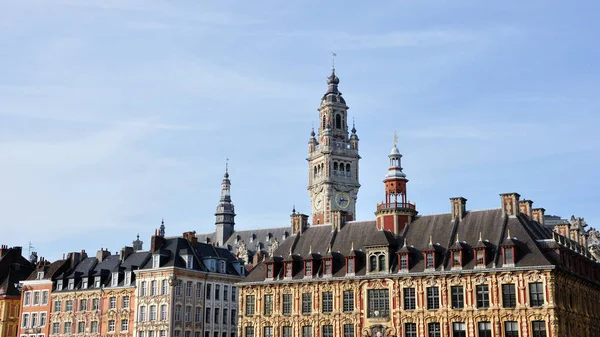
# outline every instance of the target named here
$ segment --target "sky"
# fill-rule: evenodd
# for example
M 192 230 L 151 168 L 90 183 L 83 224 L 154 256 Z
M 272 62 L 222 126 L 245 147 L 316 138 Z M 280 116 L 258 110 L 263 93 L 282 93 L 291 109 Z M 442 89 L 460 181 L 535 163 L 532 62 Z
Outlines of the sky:
M 23 248 L 27 256 L 29 241 L 40 256 L 53 261 L 68 252 L 85 250 L 91 255 L 103 247 L 115 252 L 140 236 L 148 249 L 151 236 L 164 217 L 167 235 L 179 235 L 185 231 L 211 232 L 227 157 L 238 229 L 263 228 L 288 225 L 292 207 L 309 215 L 307 144 L 331 67 L 331 52 L 336 52 L 336 72 L 360 141 L 360 188 L 357 204 L 357 220 L 374 219 L 375 205 L 384 198 L 383 182 L 395 130 L 408 182 L 408 198 L 416 203 L 420 214 L 449 213 L 449 197 L 465 196 L 469 210 L 500 208 L 500 193 L 517 192 L 552 215 L 584 217 L 591 226 L 600 227 L 600 185 L 597 168 L 600 163 L 599 111 L 600 57 L 599 1 L 480 1 L 476 0 L 362 1 L 288 1 L 25 0 L 0 2 L 0 243 Z

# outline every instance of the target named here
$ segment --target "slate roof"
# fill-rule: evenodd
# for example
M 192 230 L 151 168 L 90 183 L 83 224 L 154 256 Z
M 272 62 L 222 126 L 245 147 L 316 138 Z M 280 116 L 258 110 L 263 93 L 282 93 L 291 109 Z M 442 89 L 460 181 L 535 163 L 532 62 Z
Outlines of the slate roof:
M 455 245 L 458 237 L 463 254 L 462 270 L 468 271 L 475 268 L 475 252 L 473 247 L 485 247 L 487 265 L 483 270 L 504 267 L 501 255 L 501 245 L 511 233 L 508 239 L 516 245 L 516 256 L 514 265 L 506 266 L 511 268 L 545 266 L 556 264 L 551 247 L 546 241 L 555 239 L 551 230 L 521 214 L 516 217 L 506 217 L 500 208 L 477 211 L 467 211 L 461 221 L 453 221 L 451 213 L 418 216 L 398 235 L 394 235 L 390 232 L 377 230 L 375 221 L 349 222 L 337 231 L 333 231 L 330 224 L 311 226 L 301 235 L 292 235 L 279 246 L 273 255 L 287 257 L 291 250 L 293 254 L 305 258 L 310 250 L 314 253 L 319 252 L 323 255 L 327 252 L 327 247 L 331 244 L 334 255 L 333 277 L 347 277 L 345 271 L 346 257 L 352 256 L 352 252 L 356 253 L 355 277 L 366 275 L 366 254 L 370 248 L 388 247 L 388 265 L 392 274 L 398 273 L 397 251 L 409 252 L 409 273 L 436 272 L 451 271 L 450 250 Z M 430 248 L 430 239 L 436 254 L 436 267 L 434 271 L 424 270 L 423 251 Z M 256 266 L 243 283 L 265 281 L 265 267 L 263 262 Z M 305 279 L 302 263 L 294 263 L 293 279 Z M 314 278 L 323 278 L 317 263 L 313 270 Z M 275 279 L 282 278 L 282 268 L 275 268 Z
M 20 291 L 14 286 L 21 281 L 27 278 L 33 269 L 33 267 L 29 261 L 22 256 L 20 247 L 15 247 L 11 248 L 7 248 L 4 254 L 0 258 L 0 296 L 20 296 Z
M 259 251 L 268 256 L 269 247 L 277 240 L 277 244 L 280 244 L 291 235 L 291 229 L 288 225 L 287 227 L 281 227 L 258 229 L 234 231 L 233 233 L 223 245 L 227 249 L 234 254 L 237 254 L 239 246 L 243 242 L 246 246 L 246 248 L 249 258 L 250 263 L 254 255 Z M 209 243 L 216 242 L 214 233 L 197 234 L 198 242 Z

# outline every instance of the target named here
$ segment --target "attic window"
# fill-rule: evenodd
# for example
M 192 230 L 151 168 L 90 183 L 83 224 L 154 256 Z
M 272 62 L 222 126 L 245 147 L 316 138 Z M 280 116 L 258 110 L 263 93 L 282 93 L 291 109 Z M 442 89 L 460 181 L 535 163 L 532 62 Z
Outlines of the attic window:
M 452 266 L 455 267 L 462 267 L 462 251 L 460 250 L 453 250 L 452 253 Z
M 354 274 L 355 272 L 355 261 L 354 257 L 349 257 L 347 260 L 347 274 Z
M 331 276 L 332 272 L 332 259 L 324 259 L 324 275 L 327 276 Z
M 481 248 L 476 250 L 476 266 L 481 267 L 485 266 L 485 249 Z
M 42 280 L 44 277 L 44 273 L 45 272 L 41 271 L 37 273 L 37 280 Z
M 82 281 L 82 287 L 80 288 L 84 289 L 87 289 L 88 287 L 88 279 L 86 278 L 85 277 Z
M 285 277 L 288 278 L 292 278 L 293 266 L 292 262 L 288 262 L 286 263 L 285 272 Z
M 406 253 L 401 253 L 400 256 L 399 266 L 401 271 L 407 271 L 409 267 L 409 263 L 408 254 Z
M 273 263 L 267 263 L 266 266 L 267 264 L 266 274 L 266 278 L 271 279 L 273 278 L 273 274 L 274 268 Z
M 369 272 L 383 272 L 387 270 L 387 257 L 385 252 L 374 252 L 376 253 L 371 253 L 369 257 Z
M 219 272 L 224 273 L 226 272 L 226 261 L 221 261 L 220 266 L 221 271 Z
M 506 265 L 514 265 L 514 247 L 510 246 L 506 246 L 504 247 L 503 248 L 503 254 L 504 260 L 503 264 Z
M 426 269 L 434 269 L 435 267 L 435 257 L 434 252 L 427 252 L 425 253 L 426 263 Z
M 156 254 L 154 255 L 153 256 L 153 261 L 152 268 L 159 268 L 160 266 L 160 255 Z
M 125 274 L 125 278 L 124 285 L 130 285 L 131 283 L 131 276 L 132 272 L 130 271 L 126 271 Z
M 57 280 L 57 290 L 62 290 L 63 286 L 63 280 Z
M 68 290 L 73 290 L 74 288 L 74 279 L 69 279 L 68 284 Z
M 193 256 L 191 255 L 185 255 L 186 263 L 186 268 L 189 269 L 193 269 Z
M 113 272 L 112 275 L 111 286 L 114 287 L 118 286 L 119 276 L 118 272 Z
M 101 286 L 101 280 L 99 276 L 97 276 L 96 278 L 95 276 L 94 287 L 96 288 L 100 288 Z
M 313 262 L 311 261 L 306 261 L 305 264 L 305 277 L 311 277 L 312 275 L 312 270 Z

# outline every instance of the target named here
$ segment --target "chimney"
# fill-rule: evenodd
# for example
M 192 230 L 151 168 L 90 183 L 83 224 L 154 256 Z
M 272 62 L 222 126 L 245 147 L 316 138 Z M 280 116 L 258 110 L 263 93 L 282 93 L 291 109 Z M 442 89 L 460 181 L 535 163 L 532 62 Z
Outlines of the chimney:
M 81 260 L 81 253 L 77 252 L 71 252 L 67 254 L 67 259 L 71 260 L 71 266 L 74 266 L 78 264 Z
M 192 247 L 196 247 L 198 243 L 198 239 L 196 236 L 196 231 L 189 231 L 183 233 L 183 237 L 189 242 Z
M 520 195 L 515 192 L 510 193 L 506 193 L 500 194 L 502 205 L 501 203 L 501 207 L 504 213 L 505 214 L 510 217 L 516 217 L 517 213 L 519 209 L 519 201 Z
M 308 226 L 308 216 L 304 214 L 294 212 L 291 216 L 291 222 L 292 234 L 300 234 L 304 232 Z
M 120 250 L 120 258 L 121 262 L 125 261 L 134 251 L 133 247 L 126 246 Z
M 452 197 L 454 198 L 450 198 L 451 203 L 451 207 L 452 221 L 461 221 L 466 214 L 466 203 L 467 199 L 463 197 Z
M 339 210 L 335 210 L 337 211 L 332 211 L 332 230 L 336 230 L 334 229 L 340 230 L 345 224 L 347 217 L 347 212 Z
M 257 251 L 255 255 L 253 257 L 253 265 L 255 265 L 255 266 L 263 260 L 264 260 L 264 256 L 262 252 L 261 251 Z
M 150 252 L 153 253 L 159 249 L 164 243 L 165 239 L 164 240 L 164 236 L 162 236 L 159 230 L 156 230 L 155 233 L 156 234 L 152 236 L 151 241 L 151 247 Z
M 545 208 L 535 208 L 533 209 L 532 210 L 532 219 L 542 225 L 544 225 Z
M 82 249 L 81 254 L 81 258 L 82 260 L 87 258 L 88 256 L 85 250 L 86 249 Z
M 107 249 L 101 248 L 102 249 L 98 250 L 96 257 L 99 263 L 106 259 L 110 254 Z
M 520 213 L 522 213 L 527 216 L 530 221 L 532 218 L 532 207 L 533 201 L 529 200 L 522 200 L 520 201 L 519 202 L 519 209 Z
M 8 251 L 8 246 L 6 245 L 0 245 L 0 258 L 4 256 Z

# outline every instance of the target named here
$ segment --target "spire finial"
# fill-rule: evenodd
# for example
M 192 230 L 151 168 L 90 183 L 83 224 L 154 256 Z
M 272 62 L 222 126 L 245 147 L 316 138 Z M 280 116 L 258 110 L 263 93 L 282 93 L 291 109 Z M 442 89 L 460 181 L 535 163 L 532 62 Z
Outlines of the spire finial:
M 296 214 L 295 204 L 293 204 L 293 209 L 292 214 Z
M 351 251 L 354 251 L 354 241 L 352 241 L 351 246 Z
M 456 243 L 459 243 L 459 237 L 457 233 L 456 238 Z
M 228 173 L 228 164 L 229 158 L 226 158 L 226 173 Z
M 137 235 L 137 240 L 139 240 L 139 232 Z
M 332 71 L 335 71 L 335 57 L 338 55 L 334 52 L 331 52 L 332 58 Z
M 328 248 L 328 253 L 330 253 L 332 248 L 331 245 L 331 243 L 329 243 Z
M 397 145 L 397 140 L 398 140 L 396 131 L 394 131 L 394 147 L 398 146 Z
M 510 239 L 511 237 L 510 233 L 510 229 L 508 229 L 508 231 L 507 238 Z
M 482 242 L 482 233 L 480 230 L 479 237 L 479 241 Z
M 312 245 L 310 245 L 309 248 L 309 254 L 312 254 Z
M 430 234 L 429 241 L 429 245 L 433 245 L 432 241 L 432 237 Z

